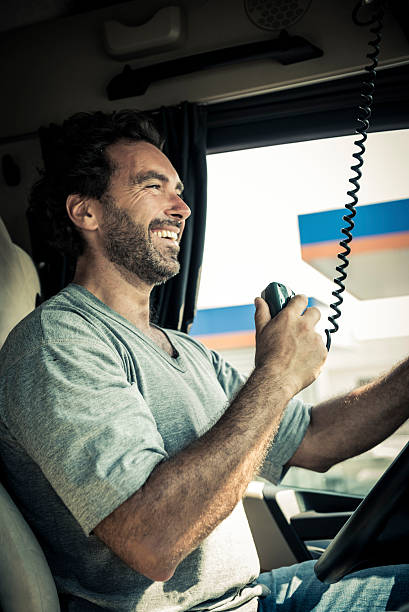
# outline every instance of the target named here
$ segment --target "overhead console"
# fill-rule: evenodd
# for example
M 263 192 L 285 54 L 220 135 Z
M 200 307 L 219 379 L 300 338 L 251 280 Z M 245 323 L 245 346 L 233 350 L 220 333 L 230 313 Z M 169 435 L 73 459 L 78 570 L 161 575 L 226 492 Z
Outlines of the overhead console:
M 76 111 L 100 109 L 104 111 L 129 107 L 147 110 L 187 101 L 210 104 L 321 83 L 361 73 L 366 62 L 368 28 L 360 28 L 353 23 L 352 13 L 357 0 L 330 3 L 325 0 L 282 2 L 253 2 L 246 0 L 160 0 L 145 4 L 135 0 L 92 11 L 32 25 L 5 33 L 0 40 L 1 72 L 3 87 L 6 93 L 2 101 L 3 111 L 0 117 L 0 139 L 37 131 L 38 126 L 60 121 Z M 384 21 L 380 70 L 409 63 L 409 45 L 405 30 L 408 15 L 397 15 L 392 1 Z M 284 12 L 282 4 L 289 5 Z

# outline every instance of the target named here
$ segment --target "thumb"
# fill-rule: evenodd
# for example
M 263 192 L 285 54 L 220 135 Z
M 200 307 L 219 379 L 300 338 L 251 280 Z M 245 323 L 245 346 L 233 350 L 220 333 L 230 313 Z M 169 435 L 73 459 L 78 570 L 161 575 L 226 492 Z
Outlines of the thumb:
M 256 330 L 257 334 L 261 333 L 265 326 L 268 324 L 271 319 L 271 317 L 268 305 L 264 299 L 260 297 L 256 297 L 254 301 L 256 309 L 255 314 L 255 322 Z

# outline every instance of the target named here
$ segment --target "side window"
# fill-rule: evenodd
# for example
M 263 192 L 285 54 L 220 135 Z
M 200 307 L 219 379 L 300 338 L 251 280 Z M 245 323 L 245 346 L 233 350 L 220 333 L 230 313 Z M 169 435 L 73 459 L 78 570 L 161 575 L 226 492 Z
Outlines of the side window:
M 323 314 L 317 328 L 323 335 L 328 325 L 329 304 L 335 300 L 331 294 L 336 287 L 333 282 L 340 240 L 344 204 L 351 201 L 347 193 L 350 183 L 354 136 L 348 136 L 208 155 L 208 215 L 205 249 L 197 315 L 191 334 L 218 351 L 244 374 L 249 374 L 254 366 L 254 344 L 253 299 L 273 280 L 285 283 L 297 293 L 307 293 L 311 304 L 317 305 Z M 409 178 L 406 161 L 409 156 L 409 129 L 387 132 L 373 133 L 368 136 L 349 270 L 339 331 L 332 336 L 332 346 L 324 369 L 318 380 L 300 394 L 304 401 L 314 404 L 366 383 L 387 370 L 409 353 Z M 338 465 L 323 475 L 293 468 L 287 474 L 283 484 L 365 494 L 409 439 L 409 425 L 405 424 L 390 438 L 369 452 Z

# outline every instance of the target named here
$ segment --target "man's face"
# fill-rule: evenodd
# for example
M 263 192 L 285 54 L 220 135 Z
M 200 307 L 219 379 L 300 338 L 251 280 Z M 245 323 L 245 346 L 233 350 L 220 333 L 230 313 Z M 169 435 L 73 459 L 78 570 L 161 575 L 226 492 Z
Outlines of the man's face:
M 190 214 L 190 209 L 181 198 L 183 187 L 175 170 L 165 155 L 157 148 L 146 142 L 131 143 L 121 142 L 111 146 L 107 151 L 117 168 L 112 178 L 106 194 L 100 199 L 103 206 L 101 228 L 102 246 L 107 258 L 125 272 L 133 274 L 149 285 L 161 284 L 179 272 L 180 265 L 178 260 L 179 246 L 184 227 L 185 220 Z

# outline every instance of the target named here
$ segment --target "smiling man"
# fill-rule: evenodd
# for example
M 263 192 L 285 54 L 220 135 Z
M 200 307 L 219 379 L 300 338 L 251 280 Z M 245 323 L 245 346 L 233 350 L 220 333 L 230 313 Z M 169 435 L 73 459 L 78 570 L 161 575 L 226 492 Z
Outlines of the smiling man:
M 87 257 L 79 257 L 73 282 L 84 287 L 100 300 L 125 317 L 172 355 L 173 349 L 165 333 L 151 324 L 149 316 L 149 297 L 153 286 L 163 283 L 178 273 L 180 268 L 178 257 L 185 221 L 190 216 L 190 209 L 182 198 L 183 186 L 174 168 L 158 147 L 149 142 L 124 139 L 107 147 L 106 154 L 113 170 L 109 186 L 100 198 L 87 198 L 80 194 L 69 194 L 66 203 L 68 215 L 75 227 L 79 229 L 87 247 Z
M 142 280 L 151 285 L 164 282 L 179 272 L 178 253 L 180 249 L 179 243 L 183 233 L 184 219 L 190 215 L 189 207 L 181 199 L 183 186 L 169 162 L 155 147 L 146 143 L 115 145 L 108 149 L 108 153 L 119 165 L 120 169 L 112 179 L 109 193 L 100 198 L 103 206 L 103 220 L 102 225 L 105 235 L 104 246 L 107 257 L 112 262 L 122 266 Z M 162 209 L 161 194 L 169 192 L 174 200 L 172 207 L 166 206 L 166 218 L 154 218 L 146 228 L 142 223 L 136 223 L 128 211 L 134 211 L 134 216 L 139 219 L 144 210 L 150 219 L 155 213 L 163 215 Z M 132 173 L 132 162 L 138 159 L 141 166 L 151 166 L 163 169 L 167 174 L 152 170 Z M 172 183 L 167 175 L 171 175 Z
M 31 193 L 32 213 L 52 226 L 48 240 L 62 251 L 78 256 L 74 281 L 24 319 L 10 334 L 0 354 L 0 452 L 11 493 L 40 540 L 55 579 L 63 611 L 180 612 L 206 610 L 252 612 L 391 610 L 409 599 L 408 566 L 389 567 L 355 574 L 328 588 L 315 578 L 312 561 L 262 574 L 241 501 L 248 484 L 257 472 L 276 483 L 291 464 L 321 471 L 376 444 L 408 418 L 408 363 L 400 365 L 386 377 L 344 397 L 312 408 L 293 397 L 319 375 L 327 352 L 315 328 L 320 315 L 316 308 L 307 308 L 307 297 L 298 295 L 272 321 L 265 300 L 256 298 L 256 367 L 247 381 L 219 356 L 183 333 L 159 328 L 150 321 L 149 300 L 152 288 L 178 273 L 180 241 L 191 210 L 182 198 L 182 180 L 161 150 L 161 139 L 149 123 L 135 112 L 76 114 L 61 126 L 57 149 L 50 165 Z

